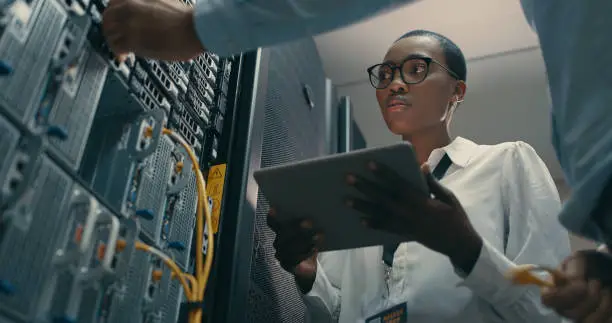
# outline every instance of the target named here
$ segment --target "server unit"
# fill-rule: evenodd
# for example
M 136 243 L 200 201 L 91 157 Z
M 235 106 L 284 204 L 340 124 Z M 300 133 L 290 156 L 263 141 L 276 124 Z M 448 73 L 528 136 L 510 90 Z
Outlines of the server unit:
M 209 304 L 212 313 L 209 322 L 304 322 L 307 318 L 306 310 L 292 276 L 282 269 L 275 258 L 272 244 L 275 234 L 266 226 L 266 216 L 269 206 L 252 179 L 252 174 L 256 169 L 319 156 L 335 152 L 337 112 L 336 94 L 332 84 L 326 77 L 314 41 L 308 39 L 262 50 L 247 57 L 252 62 L 245 67 L 246 76 L 244 82 L 256 85 L 251 91 L 245 91 L 237 106 L 239 116 L 237 124 L 244 131 L 232 152 L 239 154 L 230 160 L 234 168 L 226 193 L 229 199 L 238 203 L 227 204 L 222 221 L 218 253 L 223 255 L 218 259 L 215 278 L 215 290 Z M 249 152 L 242 156 L 239 151 Z

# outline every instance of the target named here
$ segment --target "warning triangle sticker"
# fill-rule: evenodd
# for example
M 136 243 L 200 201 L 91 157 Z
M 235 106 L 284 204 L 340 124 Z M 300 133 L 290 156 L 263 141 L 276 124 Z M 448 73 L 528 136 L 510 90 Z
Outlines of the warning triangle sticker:
M 217 168 L 215 169 L 214 169 L 211 175 L 211 178 L 214 179 L 218 178 L 222 178 L 223 175 L 222 175 L 221 171 Z

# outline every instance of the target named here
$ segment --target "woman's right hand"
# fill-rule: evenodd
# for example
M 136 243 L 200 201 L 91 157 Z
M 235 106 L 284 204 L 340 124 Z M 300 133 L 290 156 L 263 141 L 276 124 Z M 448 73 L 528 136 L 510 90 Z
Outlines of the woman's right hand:
M 270 209 L 267 218 L 267 224 L 276 234 L 273 246 L 276 251 L 275 256 L 284 270 L 294 275 L 298 286 L 304 294 L 308 293 L 311 289 L 316 277 L 317 265 L 318 244 L 323 236 L 314 230 L 314 225 L 311 220 L 302 219 L 285 222 L 277 221 L 275 209 Z

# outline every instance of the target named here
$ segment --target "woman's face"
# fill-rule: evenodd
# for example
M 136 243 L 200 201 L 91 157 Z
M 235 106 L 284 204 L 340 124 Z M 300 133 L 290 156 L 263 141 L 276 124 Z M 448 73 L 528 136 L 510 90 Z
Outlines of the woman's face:
M 455 95 L 457 82 L 449 73 L 433 61 L 429 65 L 428 73 L 424 80 L 417 84 L 405 84 L 397 69 L 392 81 L 385 89 L 376 89 L 376 95 L 382 115 L 390 131 L 398 135 L 411 135 L 435 127 L 446 127 L 446 121 L 449 107 Z M 446 66 L 444 54 L 437 40 L 427 36 L 415 36 L 402 39 L 393 44 L 386 54 L 384 62 L 398 67 L 407 57 L 412 55 L 429 57 Z M 426 67 L 421 66 L 414 66 L 414 72 L 418 74 L 419 70 Z

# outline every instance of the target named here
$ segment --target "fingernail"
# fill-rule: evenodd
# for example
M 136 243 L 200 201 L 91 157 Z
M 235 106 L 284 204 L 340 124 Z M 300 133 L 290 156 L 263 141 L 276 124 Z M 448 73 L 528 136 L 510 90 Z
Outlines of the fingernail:
M 347 183 L 352 185 L 356 183 L 357 179 L 356 178 L 353 174 L 348 174 L 346 177 L 346 179 Z
M 378 168 L 378 166 L 376 162 L 372 161 L 371 160 L 368 164 L 368 168 L 373 171 L 376 171 Z

